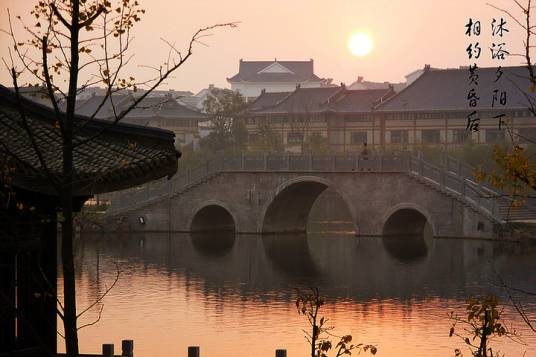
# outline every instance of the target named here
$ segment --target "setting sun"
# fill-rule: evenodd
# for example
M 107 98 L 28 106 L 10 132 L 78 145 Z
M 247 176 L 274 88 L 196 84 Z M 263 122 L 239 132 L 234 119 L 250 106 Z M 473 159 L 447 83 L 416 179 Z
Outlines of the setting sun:
M 348 43 L 348 47 L 353 55 L 358 56 L 363 56 L 367 55 L 371 52 L 372 48 L 372 40 L 369 35 L 362 32 L 359 32 L 352 35 Z

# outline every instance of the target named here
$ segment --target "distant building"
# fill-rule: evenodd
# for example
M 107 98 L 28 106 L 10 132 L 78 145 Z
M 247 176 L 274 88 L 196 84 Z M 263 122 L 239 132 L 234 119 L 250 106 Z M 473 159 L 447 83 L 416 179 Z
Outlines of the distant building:
M 383 82 L 377 82 L 365 81 L 363 76 L 358 76 L 357 80 L 347 87 L 350 90 L 356 90 L 379 89 L 387 89 L 392 86 L 395 92 L 399 92 L 406 87 L 406 83 L 401 82 L 397 83 Z
M 426 66 L 421 73 L 414 72 L 407 77 L 412 83 L 397 93 L 392 86 L 382 89 L 364 89 L 352 90 L 343 86 L 332 88 L 298 88 L 291 92 L 281 93 L 264 92 L 251 104 L 244 116 L 251 138 L 258 134 L 260 125 L 268 125 L 278 133 L 289 151 L 297 151 L 299 145 L 315 131 L 326 138 L 331 152 L 357 151 L 365 142 L 372 148 L 380 149 L 399 148 L 415 148 L 425 144 L 448 148 L 470 142 L 477 144 L 494 144 L 512 141 L 518 144 L 536 143 L 536 118 L 530 111 L 531 103 L 536 103 L 536 95 L 530 92 L 531 85 L 525 67 L 502 67 L 502 78 L 497 81 L 497 68 L 477 68 L 478 77 L 477 95 L 479 99 L 474 107 L 469 107 L 468 94 L 471 88 L 468 78 L 469 72 L 466 67 L 451 69 L 436 69 Z M 469 119 L 478 118 L 477 127 L 470 127 Z M 502 94 L 507 100 L 499 102 Z
M 19 94 L 23 97 L 34 102 L 51 107 L 52 107 L 52 103 L 48 94 L 47 88 L 44 86 L 31 86 L 27 86 L 19 87 Z M 55 95 L 57 102 L 62 98 L 58 95 Z M 15 89 L 11 86 L 10 90 L 14 91 Z
M 126 115 L 122 122 L 160 128 L 170 130 L 175 133 L 175 138 L 177 146 L 183 146 L 192 143 L 199 136 L 198 127 L 199 121 L 208 120 L 207 116 L 199 112 L 180 104 L 169 94 L 162 96 L 147 97 L 142 101 L 131 111 Z M 136 98 L 131 94 L 125 94 L 121 95 L 115 95 L 104 102 L 104 96 L 99 96 L 95 95 L 84 101 L 77 102 L 76 114 L 87 116 L 92 116 L 97 110 L 96 118 L 103 119 L 113 119 L 123 110 L 131 106 Z
M 350 90 L 344 86 L 336 87 L 312 88 L 297 88 L 292 92 L 282 92 L 274 93 L 264 92 L 249 106 L 245 116 L 245 121 L 250 137 L 250 142 L 254 141 L 262 125 L 267 125 L 281 136 L 282 141 L 288 151 L 299 152 L 304 142 L 314 135 L 319 135 L 325 138 L 331 151 L 355 151 L 362 148 L 363 143 L 372 141 L 373 136 L 381 129 L 368 126 L 353 118 L 362 115 L 371 115 L 372 107 L 396 94 L 392 87 L 385 89 Z
M 267 92 L 292 92 L 298 84 L 303 88 L 315 88 L 329 85 L 331 80 L 318 77 L 314 72 L 314 63 L 312 59 L 308 61 L 279 61 L 276 59 L 273 61 L 245 61 L 241 59 L 239 65 L 239 71 L 235 76 L 226 79 L 231 85 L 231 89 L 240 93 L 247 98 L 253 98 L 258 97 L 263 89 Z
M 211 96 L 214 89 L 221 89 L 213 85 L 215 84 L 210 84 L 207 88 L 202 89 L 194 95 L 189 96 L 185 96 L 178 98 L 178 102 L 184 105 L 197 111 L 204 112 L 204 103 L 207 96 Z
M 433 69 L 427 66 L 422 74 L 396 96 L 374 108 L 374 121 L 385 129 L 376 143 L 382 145 L 414 145 L 433 144 L 445 147 L 462 144 L 469 140 L 477 144 L 494 144 L 512 140 L 518 143 L 525 143 L 536 138 L 536 118 L 529 111 L 530 105 L 529 100 L 534 101 L 534 94 L 529 91 L 531 84 L 528 79 L 526 66 L 502 67 L 503 76 L 497 81 L 497 67 L 479 68 L 475 71 L 479 76 L 476 88 L 478 99 L 474 108 L 469 106 L 468 94 L 472 88 L 469 79 L 469 70 L 465 67 L 453 69 Z M 478 127 L 474 130 L 468 130 L 468 117 L 473 111 L 477 112 L 470 118 L 478 118 Z M 499 103 L 500 95 L 504 92 L 507 100 L 504 104 Z M 499 125 L 498 115 L 502 115 L 502 125 Z

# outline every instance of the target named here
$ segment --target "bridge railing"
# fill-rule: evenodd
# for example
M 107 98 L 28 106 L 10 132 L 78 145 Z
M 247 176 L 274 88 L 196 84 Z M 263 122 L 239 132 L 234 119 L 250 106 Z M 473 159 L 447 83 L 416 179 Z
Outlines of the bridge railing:
M 161 180 L 136 188 L 116 193 L 108 212 L 112 213 L 137 206 L 141 203 L 160 199 L 164 197 L 173 197 L 196 185 L 204 183 L 212 176 L 224 172 L 410 172 L 416 174 L 430 184 L 449 191 L 472 204 L 484 209 L 495 218 L 500 219 L 498 206 L 495 199 L 496 193 L 490 189 L 486 188 L 472 180 L 472 170 L 459 162 L 451 159 L 441 166 L 434 165 L 422 159 L 421 155 L 406 152 L 398 155 L 376 155 L 364 156 L 355 154 L 335 155 L 300 154 L 244 154 L 228 157 L 223 156 L 209 160 L 202 164 L 192 168 L 180 169 L 178 174 L 170 180 Z

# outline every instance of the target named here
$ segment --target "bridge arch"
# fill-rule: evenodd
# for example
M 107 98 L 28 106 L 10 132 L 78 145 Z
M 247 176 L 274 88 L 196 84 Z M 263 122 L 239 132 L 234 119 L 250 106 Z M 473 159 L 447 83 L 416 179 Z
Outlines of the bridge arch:
M 264 233 L 306 233 L 309 214 L 314 203 L 320 194 L 328 188 L 332 188 L 341 196 L 349 210 L 352 218 L 354 229 L 358 226 L 355 221 L 355 212 L 354 208 L 337 186 L 332 184 L 329 180 L 316 176 L 302 176 L 290 179 L 278 186 L 271 197 L 265 204 L 262 211 L 262 218 L 260 221 L 259 232 Z
M 212 231 L 235 232 L 240 232 L 236 213 L 226 204 L 220 201 L 214 200 L 208 200 L 201 205 L 195 208 L 192 212 L 189 227 L 191 232 L 208 232 Z
M 408 235 L 423 235 L 425 226 L 428 222 L 431 228 L 433 236 L 436 236 L 436 231 L 435 226 L 430 214 L 424 208 L 412 203 L 401 203 L 389 209 L 382 219 L 382 235 L 385 236 Z

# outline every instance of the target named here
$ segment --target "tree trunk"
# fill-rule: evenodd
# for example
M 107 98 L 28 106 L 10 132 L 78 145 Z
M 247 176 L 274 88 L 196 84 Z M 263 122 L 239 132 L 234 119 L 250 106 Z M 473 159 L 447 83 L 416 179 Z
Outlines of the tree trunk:
M 70 31 L 71 54 L 71 64 L 69 76 L 69 86 L 68 90 L 66 114 L 64 119 L 63 146 L 63 171 L 62 194 L 62 210 L 63 214 L 62 231 L 62 253 L 64 286 L 64 325 L 67 357 L 78 357 L 79 353 L 77 327 L 76 290 L 73 250 L 73 179 L 74 175 L 73 158 L 73 128 L 76 100 L 79 65 L 79 1 L 75 0 L 72 3 L 72 19 Z

